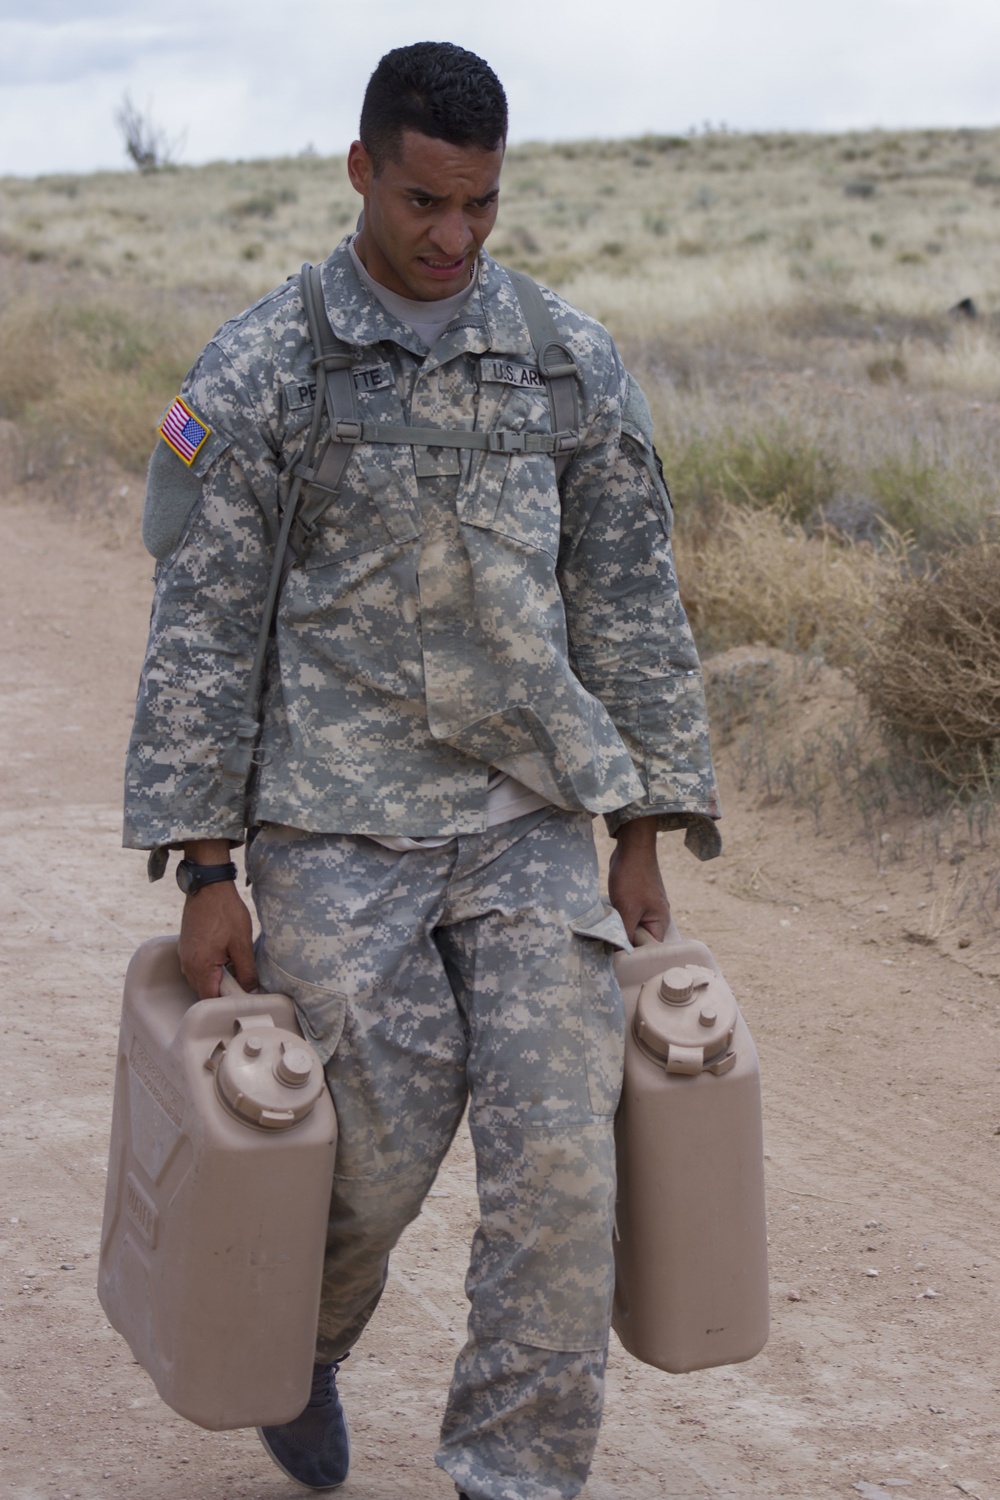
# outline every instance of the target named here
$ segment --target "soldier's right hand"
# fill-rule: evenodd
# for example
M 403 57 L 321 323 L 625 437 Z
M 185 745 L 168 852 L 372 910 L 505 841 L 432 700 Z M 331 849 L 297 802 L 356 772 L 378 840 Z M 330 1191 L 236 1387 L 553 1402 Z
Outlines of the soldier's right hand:
M 218 997 L 220 990 L 222 968 L 228 966 L 243 989 L 251 991 L 259 987 L 254 957 L 251 916 L 234 883 L 227 880 L 208 885 L 185 899 L 178 947 L 181 967 L 185 977 L 200 999 Z

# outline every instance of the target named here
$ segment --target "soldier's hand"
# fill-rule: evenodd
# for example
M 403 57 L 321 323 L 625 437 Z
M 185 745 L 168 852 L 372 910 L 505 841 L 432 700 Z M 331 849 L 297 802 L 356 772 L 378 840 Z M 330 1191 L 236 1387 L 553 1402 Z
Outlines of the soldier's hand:
M 222 968 L 228 964 L 241 988 L 250 991 L 259 987 L 253 951 L 251 915 L 232 881 L 222 881 L 204 887 L 194 895 L 185 898 L 179 943 L 180 964 L 185 977 L 200 999 L 219 996 Z
M 630 821 L 619 829 L 609 867 L 609 893 L 611 901 L 621 917 L 630 941 L 634 941 L 637 928 L 644 927 L 658 941 L 663 939 L 670 925 L 670 906 L 657 859 L 656 842 L 656 819 L 649 818 Z

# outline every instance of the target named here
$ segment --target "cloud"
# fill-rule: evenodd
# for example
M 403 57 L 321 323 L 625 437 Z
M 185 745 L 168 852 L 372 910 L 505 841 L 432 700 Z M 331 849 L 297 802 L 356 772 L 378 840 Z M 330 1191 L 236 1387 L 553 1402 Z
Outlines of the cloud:
M 64 85 L 109 74 L 124 75 L 138 64 L 142 58 L 156 52 L 182 52 L 187 43 L 154 24 L 120 24 L 109 19 L 76 21 L 53 27 L 20 21 L 0 23 L 0 83 L 7 87 Z
M 1000 52 L 1000 6 L 990 0 L 847 0 L 826 7 L 804 6 L 797 0 L 702 0 L 698 7 L 669 0 L 508 0 L 500 7 L 470 6 L 467 0 L 379 0 L 379 5 L 306 0 L 278 9 L 271 0 L 173 0 L 169 7 L 144 0 L 0 0 L 0 172 L 82 171 L 124 163 L 112 115 L 125 89 L 172 137 L 187 132 L 186 161 L 290 154 L 312 142 L 320 152 L 343 151 L 353 136 L 365 83 L 379 56 L 389 47 L 420 39 L 451 39 L 487 57 L 509 90 L 513 141 L 680 131 L 709 119 L 743 129 L 817 129 L 995 122 L 998 113 L 992 61 Z

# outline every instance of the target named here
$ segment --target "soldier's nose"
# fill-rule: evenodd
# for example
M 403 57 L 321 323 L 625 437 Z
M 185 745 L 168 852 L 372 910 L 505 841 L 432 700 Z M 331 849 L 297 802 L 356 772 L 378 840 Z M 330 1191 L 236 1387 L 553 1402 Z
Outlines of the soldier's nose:
M 449 219 L 438 224 L 432 233 L 431 238 L 436 248 L 449 259 L 459 259 L 466 251 L 472 242 L 473 237 L 470 227 L 462 220 Z

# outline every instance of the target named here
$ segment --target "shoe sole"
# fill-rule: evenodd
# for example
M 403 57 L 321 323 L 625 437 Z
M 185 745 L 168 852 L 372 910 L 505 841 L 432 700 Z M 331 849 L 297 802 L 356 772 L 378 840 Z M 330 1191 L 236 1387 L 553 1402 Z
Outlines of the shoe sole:
M 313 1485 L 302 1480 L 288 1469 L 275 1454 L 266 1437 L 262 1427 L 256 1427 L 256 1432 L 265 1450 L 272 1461 L 279 1470 L 294 1482 L 305 1488 L 316 1492 L 323 1491 L 328 1491 L 341 1487 L 349 1476 L 345 1475 L 344 1479 L 331 1484 Z M 345 1416 L 345 1433 L 347 1440 L 347 1460 L 349 1466 L 351 1452 L 349 1432 Z

